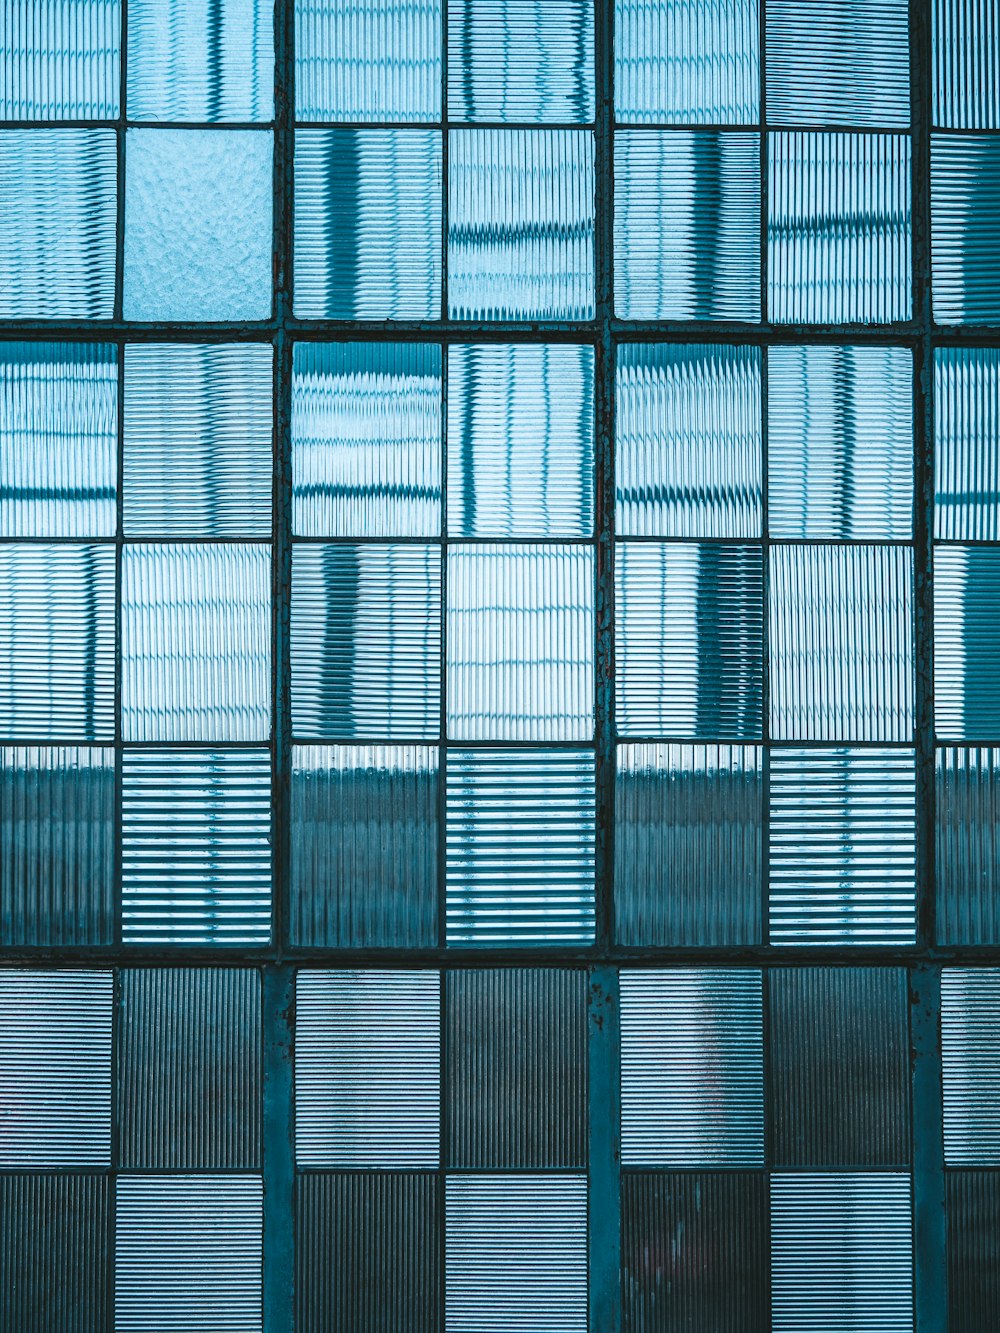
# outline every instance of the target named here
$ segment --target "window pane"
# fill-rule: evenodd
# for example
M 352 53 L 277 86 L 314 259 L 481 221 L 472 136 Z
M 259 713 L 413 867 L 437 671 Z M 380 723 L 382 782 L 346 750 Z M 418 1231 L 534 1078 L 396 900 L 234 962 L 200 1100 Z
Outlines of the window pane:
M 989 547 L 937 547 L 934 556 L 934 651 L 935 719 L 938 736 L 950 739 L 987 741 L 1000 737 L 1000 696 L 995 685 L 1000 675 L 1000 549 Z
M 4 0 L 4 28 L 0 40 L 0 65 L 4 72 L 0 95 L 0 120 L 114 120 L 119 114 L 121 0 Z
M 1000 318 L 1000 265 L 996 262 L 1000 247 L 1000 217 L 996 205 L 1000 189 L 1000 136 L 951 134 L 932 136 L 931 159 L 933 306 L 935 320 L 941 324 L 997 323 Z
M 936 539 L 1000 541 L 1000 348 L 936 348 L 934 353 L 935 387 L 934 425 L 935 443 L 935 535 Z

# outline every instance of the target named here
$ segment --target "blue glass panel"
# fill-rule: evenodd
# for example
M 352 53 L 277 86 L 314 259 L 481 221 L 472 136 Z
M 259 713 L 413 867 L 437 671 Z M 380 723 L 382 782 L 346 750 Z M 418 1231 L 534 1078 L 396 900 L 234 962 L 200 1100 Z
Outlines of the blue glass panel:
M 24 120 L 115 119 L 119 113 L 121 0 L 4 0 L 0 33 L 0 120 Z
M 935 720 L 938 736 L 949 739 L 990 741 L 1000 738 L 1000 622 L 1000 547 L 937 547 L 934 557 L 934 652 Z
M 1000 1116 L 996 1094 L 996 1076 L 1000 1060 L 1000 969 L 990 968 L 944 968 L 941 973 L 941 1039 L 945 1158 L 949 1165 L 1000 1164 Z
M 933 306 L 935 320 L 941 324 L 992 323 L 1000 322 L 1000 137 L 988 135 L 932 135 L 931 156 Z
M 939 747 L 936 758 L 935 857 L 937 904 L 937 941 L 945 945 L 998 945 L 1000 939 L 1000 747 L 960 747 Z
M 935 535 L 938 539 L 1000 541 L 1000 348 L 937 348 L 934 353 Z
M 932 0 L 933 64 L 933 119 L 935 125 L 948 128 L 973 129 L 1000 129 L 1000 3 L 996 0 Z

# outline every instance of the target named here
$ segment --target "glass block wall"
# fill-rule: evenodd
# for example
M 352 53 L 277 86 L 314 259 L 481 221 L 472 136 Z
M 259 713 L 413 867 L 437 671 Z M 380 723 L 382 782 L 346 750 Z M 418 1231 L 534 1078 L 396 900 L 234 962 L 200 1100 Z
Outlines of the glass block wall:
M 1000 4 L 992 0 L 240 0 L 0 0 L 0 1333 L 667 1333 L 986 1332 L 1000 1297 L 1000 426 Z

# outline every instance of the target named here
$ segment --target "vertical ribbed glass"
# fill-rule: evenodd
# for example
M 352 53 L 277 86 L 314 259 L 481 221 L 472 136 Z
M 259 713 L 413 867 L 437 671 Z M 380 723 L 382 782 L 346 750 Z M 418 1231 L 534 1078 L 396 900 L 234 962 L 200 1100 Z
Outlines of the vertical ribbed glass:
M 996 687 L 1000 676 L 1000 547 L 937 546 L 934 556 L 934 645 L 935 723 L 938 736 L 943 739 L 990 741 L 1000 738 L 1000 693 Z
M 998 1111 L 997 1088 L 1000 1071 L 1000 970 L 989 968 L 944 968 L 941 979 L 941 1040 L 945 1160 L 950 1165 L 1000 1165 L 1000 1115 Z
M 936 838 L 937 940 L 944 945 L 995 945 L 1000 943 L 1000 747 L 940 747 L 936 759 Z
M 932 0 L 933 59 L 933 121 L 936 126 L 960 129 L 1000 129 L 1000 3 L 996 0 Z
M 114 120 L 119 114 L 121 30 L 121 0 L 4 0 L 0 25 L 0 121 Z
M 940 540 L 1000 541 L 1000 348 L 936 348 L 934 354 L 934 379 L 935 537 Z
M 996 323 L 1000 318 L 1000 137 L 981 134 L 932 135 L 931 169 L 933 300 L 934 319 L 940 324 Z

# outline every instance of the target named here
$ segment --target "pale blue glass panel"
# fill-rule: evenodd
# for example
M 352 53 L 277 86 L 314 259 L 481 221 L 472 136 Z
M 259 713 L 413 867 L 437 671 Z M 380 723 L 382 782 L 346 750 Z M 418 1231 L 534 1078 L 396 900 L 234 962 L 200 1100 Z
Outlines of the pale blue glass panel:
M 762 441 L 761 354 L 753 347 L 622 344 L 617 350 L 615 440 L 616 533 L 623 536 L 722 537 L 757 537 L 761 531 Z
M 292 414 L 293 532 L 307 536 L 406 537 L 438 535 L 441 527 L 442 374 L 440 346 L 420 344 L 331 344 L 297 343 L 294 349 Z
M 758 320 L 760 315 L 760 136 L 750 133 L 634 130 L 616 132 L 614 155 L 614 269 L 616 314 L 629 319 L 667 319 Z
M 909 135 L 789 132 L 769 134 L 768 311 L 776 322 L 884 323 L 911 318 L 911 152 Z
M 934 125 L 947 128 L 974 129 L 1000 129 L 1000 0 L 933 0 L 932 11 Z
M 116 529 L 117 413 L 117 363 L 115 347 L 106 345 L 62 343 L 9 343 L 0 345 L 0 536 L 114 536 Z
M 766 0 L 767 119 L 770 124 L 905 127 L 909 121 L 909 0 Z
M 122 730 L 124 739 L 132 741 L 265 741 L 270 734 L 271 658 L 271 559 L 267 545 L 206 544 L 126 545 L 122 565 Z
M 441 134 L 436 130 L 300 130 L 295 137 L 295 232 L 294 236 L 295 314 L 305 318 L 357 319 L 423 319 L 439 317 L 441 280 Z
M 947 746 L 936 751 L 935 860 L 937 905 L 936 936 L 939 943 L 953 945 L 997 945 L 1000 941 L 1000 746 Z
M 942 324 L 995 323 L 1000 319 L 1000 137 L 993 135 L 932 135 L 931 158 L 933 308 L 935 321 Z
M 154 321 L 179 320 L 263 320 L 270 315 L 272 270 L 272 135 L 265 131 L 156 129 L 129 129 L 126 140 L 126 184 L 124 262 L 124 314 L 127 319 Z
M 114 312 L 117 155 L 114 130 L 69 128 L 65 129 L 0 130 L 0 319 L 110 319 Z
M 621 123 L 755 124 L 759 113 L 759 25 L 758 0 L 615 0 L 615 116 Z
M 0 30 L 0 120 L 24 120 L 115 119 L 119 113 L 121 0 L 4 0 Z
M 935 535 L 936 539 L 1000 541 L 1000 348 L 937 348 L 934 353 Z
M 272 118 L 274 77 L 274 0 L 128 0 L 128 63 L 127 96 L 128 115 L 131 120 L 172 121 L 266 121 Z
M 594 137 L 585 130 L 528 130 L 484 129 L 455 131 L 449 135 L 448 293 L 449 313 L 455 319 L 516 320 L 592 319 L 595 311 L 594 228 Z
M 568 345 L 486 345 L 449 347 L 448 372 L 448 524 L 450 536 L 487 537 L 584 537 L 593 531 L 594 444 L 594 349 Z
M 442 0 L 331 0 L 295 0 L 295 78 L 296 118 L 301 121 L 359 122 L 436 122 L 441 112 L 442 59 Z
M 905 348 L 788 346 L 768 349 L 768 522 L 771 537 L 805 539 L 909 539 L 912 533 L 913 491 L 913 407 L 912 354 Z
M 972 547 L 938 546 L 934 556 L 934 647 L 935 725 L 940 738 L 989 741 L 1000 737 L 1000 547 Z
M 520 122 L 585 122 L 594 119 L 594 20 L 592 0 L 448 0 L 448 114 L 451 121 Z

